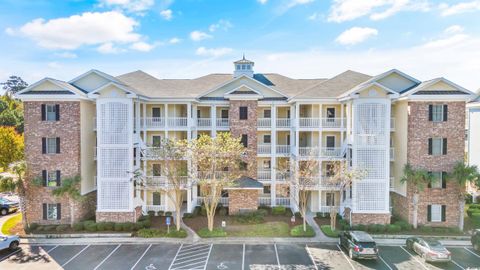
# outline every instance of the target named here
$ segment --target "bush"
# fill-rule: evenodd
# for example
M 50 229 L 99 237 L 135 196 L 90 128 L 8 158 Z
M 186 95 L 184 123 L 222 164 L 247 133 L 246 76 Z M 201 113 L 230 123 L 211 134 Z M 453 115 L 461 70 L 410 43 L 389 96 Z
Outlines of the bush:
M 142 215 L 138 218 L 137 222 L 138 221 L 140 221 L 140 222 L 150 218 L 150 216 Z
M 85 230 L 90 231 L 88 232 L 93 232 L 97 231 L 97 224 L 93 222 L 89 223 L 84 223 Z
M 46 225 L 44 230 L 48 232 L 56 231 L 57 225 Z
M 465 199 L 465 203 L 468 204 L 472 204 L 473 200 L 473 196 L 470 194 L 466 194 Z
M 397 233 L 401 231 L 401 226 L 399 225 L 393 224 L 389 224 L 387 225 L 386 226 L 386 231 L 389 233 Z
M 267 205 L 261 205 L 257 207 L 259 208 L 257 209 L 262 210 L 266 210 L 268 214 L 269 213 L 271 212 L 271 207 Z
M 133 230 L 135 226 L 134 223 L 130 222 L 124 222 L 126 223 L 122 223 L 122 227 L 123 231 L 125 231 L 129 232 Z
M 153 217 L 155 216 L 155 211 L 151 210 L 147 212 L 148 216 Z
M 432 228 L 432 229 L 434 233 L 442 234 L 449 233 L 449 228 L 439 227 L 436 227 Z
M 353 225 L 353 230 L 364 231 L 366 231 L 366 226 L 363 224 L 359 224 L 354 226 Z
M 164 216 L 165 214 L 165 212 L 161 210 L 157 212 L 157 215 L 160 216 Z
M 347 221 L 344 219 L 338 219 L 339 227 L 339 229 L 345 231 L 345 230 L 349 230 L 350 229 L 350 225 L 349 225 L 348 221 Z
M 470 217 L 472 217 L 472 214 L 476 213 L 480 213 L 480 208 L 471 208 L 471 205 L 470 207 L 467 211 L 467 215 Z
M 384 233 L 386 229 L 386 226 L 382 224 L 375 224 L 375 231 L 378 233 Z
M 275 206 L 273 207 L 272 208 L 272 215 L 285 215 L 286 211 L 286 208 L 283 206 Z
M 470 204 L 469 207 L 469 209 L 480 209 L 480 204 Z
M 38 225 L 36 229 L 37 232 L 41 232 L 45 230 L 45 226 L 42 225 Z
M 200 206 L 196 206 L 193 211 L 193 215 L 196 216 L 198 216 L 200 214 L 201 208 Z
M 254 212 L 246 213 L 235 215 L 235 218 L 234 218 L 237 223 L 246 224 L 258 224 L 264 222 L 264 217 L 261 213 L 261 212 L 256 211 Z
M 123 229 L 123 227 L 122 223 L 115 223 L 114 228 L 115 231 L 122 231 Z
M 322 231 L 326 236 L 334 238 L 339 237 L 339 234 L 337 230 L 333 231 L 330 225 L 321 225 L 320 228 Z
M 290 217 L 294 215 L 294 214 L 291 209 L 287 207 L 285 211 L 285 215 Z
M 218 215 L 221 216 L 226 216 L 227 214 L 227 209 L 225 208 L 220 208 L 218 211 Z
M 169 217 L 172 216 L 172 212 L 171 211 L 167 211 L 166 213 L 165 211 L 165 216 Z
M 183 238 L 187 236 L 186 230 L 185 232 L 182 228 L 180 231 L 172 230 L 168 233 L 165 231 L 157 229 L 142 229 L 137 232 L 137 236 L 145 238 L 164 237 Z
M 144 228 L 150 228 L 152 224 L 151 225 L 151 220 L 145 220 L 144 222 L 143 220 Z
M 32 223 L 29 225 L 29 229 L 33 231 L 37 230 L 39 226 L 39 224 L 37 223 Z
M 306 226 L 306 231 L 303 230 L 303 225 L 297 225 L 291 229 L 290 234 L 293 237 L 314 237 L 315 235 L 315 233 L 312 227 L 309 225 Z
M 263 217 L 267 216 L 268 214 L 268 210 L 264 209 L 258 209 L 256 212 L 257 214 Z
M 184 213 L 183 217 L 184 219 L 193 218 L 194 216 L 194 214 L 192 213 Z
M 114 229 L 115 223 L 113 222 L 105 222 L 104 225 L 104 230 L 107 231 L 113 231 Z
M 295 212 L 295 214 L 294 214 L 296 218 L 302 218 L 302 216 L 300 212 Z
M 329 213 L 321 212 L 317 212 L 316 215 L 317 218 L 322 218 L 329 217 Z
M 74 231 L 80 231 L 84 230 L 84 223 L 82 222 L 77 222 L 79 223 L 74 223 L 73 228 Z
M 412 225 L 405 221 L 400 221 L 402 220 L 394 222 L 394 225 L 396 225 L 400 226 L 401 230 L 408 231 L 412 229 L 413 227 Z
M 97 231 L 105 231 L 105 222 L 101 222 L 96 224 L 97 228 Z
M 207 229 L 209 228 L 201 228 L 197 233 L 200 237 L 204 238 L 219 237 L 226 237 L 227 235 L 227 233 L 221 228 L 213 228 L 213 230 L 211 232 Z
M 428 226 L 423 226 L 419 227 L 419 229 L 421 232 L 430 233 L 433 231 L 433 228 Z

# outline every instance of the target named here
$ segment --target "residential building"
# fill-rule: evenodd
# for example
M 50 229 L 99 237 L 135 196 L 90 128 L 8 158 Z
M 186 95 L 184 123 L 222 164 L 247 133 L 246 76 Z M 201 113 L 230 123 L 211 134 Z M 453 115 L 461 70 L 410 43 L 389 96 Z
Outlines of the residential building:
M 467 135 L 466 133 L 467 141 L 467 158 L 469 165 L 474 165 L 480 168 L 480 141 L 476 138 L 480 138 L 480 97 L 477 97 L 476 99 L 467 104 L 468 113 L 467 130 Z M 472 195 L 473 201 L 479 201 L 480 192 L 476 186 L 471 184 L 467 186 L 467 192 Z
M 422 82 L 397 70 L 391 70 L 374 77 L 350 70 L 328 79 L 293 79 L 279 74 L 254 72 L 254 62 L 244 59 L 234 62 L 234 74 L 211 74 L 194 79 L 157 79 L 141 70 L 114 77 L 94 69 L 67 82 L 46 78 L 17 94 L 24 101 L 26 118 L 25 132 L 29 177 L 43 177 L 45 187 L 31 187 L 28 193 L 29 220 L 48 221 L 56 210 L 57 223 L 65 223 L 70 213 L 69 202 L 51 197 L 50 171 L 61 171 L 56 179 L 76 174 L 81 175 L 81 193 L 90 195 L 96 207 L 96 219 L 102 221 L 134 221 L 142 212 L 175 210 L 167 195 L 169 182 L 161 173 L 162 160 L 154 153 L 162 138 L 191 139 L 203 134 L 214 136 L 221 132 L 230 132 L 246 146 L 245 161 L 245 174 L 236 190 L 225 190 L 221 203 L 228 206 L 231 213 L 254 209 L 261 205 L 284 205 L 295 209 L 299 193 L 290 183 L 289 177 L 277 170 L 282 163 L 294 166 L 307 159 L 316 159 L 320 172 L 309 189 L 308 209 L 313 212 L 328 212 L 334 206 L 354 224 L 389 223 L 393 204 L 393 212 L 409 220 L 411 213 L 411 194 L 409 185 L 400 182 L 403 167 L 407 162 L 416 167 L 429 169 L 436 174 L 450 171 L 453 163 L 463 158 L 464 150 L 461 146 L 465 120 L 465 102 L 473 96 L 471 92 L 443 78 Z M 445 186 L 429 188 L 421 199 L 420 223 L 451 225 L 457 222 L 454 196 L 458 195 L 458 187 L 450 183 Z M 338 161 L 347 163 L 350 168 L 366 171 L 365 177 L 344 188 L 331 181 L 333 168 Z M 185 176 L 185 211 L 191 211 L 204 200 L 195 179 Z M 133 182 L 133 172 L 141 170 L 144 180 L 138 183 Z M 183 167 L 188 168 L 193 164 L 186 158 Z M 81 209 L 90 209 L 91 205 L 80 205 Z M 59 114 L 59 121 L 54 120 L 54 114 Z M 41 151 L 42 140 L 45 150 Z

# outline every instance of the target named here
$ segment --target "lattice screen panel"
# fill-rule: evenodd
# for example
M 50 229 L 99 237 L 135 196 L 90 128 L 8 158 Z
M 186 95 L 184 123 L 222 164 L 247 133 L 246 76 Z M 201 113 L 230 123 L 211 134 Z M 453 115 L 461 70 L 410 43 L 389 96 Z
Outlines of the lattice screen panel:
M 357 144 L 366 145 L 383 145 L 387 143 L 386 138 L 386 125 L 387 109 L 385 104 L 375 103 L 365 103 L 356 105 L 356 121 L 355 132 L 357 141 L 356 142 Z
M 100 174 L 102 178 L 128 178 L 128 173 L 127 171 L 129 167 L 129 148 L 99 148 L 99 156 L 97 159 L 101 160 Z
M 97 191 L 101 194 L 98 194 L 98 206 L 99 210 L 129 210 L 130 186 L 130 181 L 106 180 L 102 180 L 100 184 L 100 189 Z
M 361 170 L 365 170 L 366 174 L 365 179 L 384 179 L 387 175 L 385 165 L 385 161 L 387 157 L 387 151 L 384 149 L 361 148 L 356 150 L 357 158 L 357 167 L 361 169 Z
M 128 144 L 128 105 L 124 103 L 118 102 L 108 102 L 100 105 L 100 117 L 99 122 L 101 131 L 100 138 L 100 143 L 105 144 Z
M 357 211 L 386 211 L 387 200 L 386 185 L 388 183 L 378 182 L 364 181 L 360 181 L 356 183 L 356 189 L 355 193 L 357 206 L 356 207 Z

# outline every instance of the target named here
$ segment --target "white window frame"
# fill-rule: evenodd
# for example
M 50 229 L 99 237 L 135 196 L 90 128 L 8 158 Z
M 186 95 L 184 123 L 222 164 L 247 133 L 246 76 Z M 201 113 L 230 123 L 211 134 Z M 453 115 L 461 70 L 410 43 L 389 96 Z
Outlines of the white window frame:
M 328 206 L 335 206 L 335 193 L 331 192 L 327 192 L 325 198 L 325 205 Z M 329 203 L 330 201 L 330 205 Z
M 432 138 L 432 155 L 434 156 L 438 156 L 443 155 L 443 138 Z M 436 145 L 439 148 L 438 150 L 436 147 Z
M 431 205 L 431 222 L 442 222 L 442 205 L 434 204 L 435 205 Z
M 55 204 L 47 204 L 47 220 L 57 220 L 58 218 L 58 210 L 56 202 Z
M 431 183 L 431 188 L 440 189 L 442 188 L 442 172 L 431 172 L 432 176 L 436 179 Z
M 49 187 L 57 187 L 57 181 L 56 177 L 57 175 L 56 171 L 47 171 L 46 180 L 46 186 Z
M 57 151 L 57 138 L 55 137 L 51 138 L 46 138 L 45 142 L 46 144 L 46 153 L 49 154 L 55 154 Z
M 443 118 L 444 112 L 443 114 L 444 106 L 443 104 L 435 104 L 433 105 L 432 106 L 432 121 L 435 122 L 443 122 L 444 119 Z
M 56 121 L 56 105 L 54 104 L 46 104 L 45 107 L 45 120 L 48 121 Z

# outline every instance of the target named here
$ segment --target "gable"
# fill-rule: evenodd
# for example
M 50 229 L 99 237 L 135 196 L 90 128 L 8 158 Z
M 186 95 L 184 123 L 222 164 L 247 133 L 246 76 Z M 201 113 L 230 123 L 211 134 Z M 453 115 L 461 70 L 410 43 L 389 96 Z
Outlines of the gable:
M 458 89 L 449 84 L 448 84 L 443 81 L 439 81 L 435 83 L 424 88 L 421 89 L 424 91 L 454 91 L 458 90 Z
M 125 98 L 129 93 L 112 83 L 112 84 L 106 86 L 96 91 L 96 94 L 100 95 L 100 97 L 107 98 Z
M 385 77 L 378 80 L 376 82 L 384 86 L 397 92 L 401 92 L 405 90 L 409 89 L 417 85 L 417 83 L 406 77 L 401 75 L 396 72 L 392 72 L 392 73 Z
M 63 91 L 66 89 L 64 89 L 58 85 L 51 82 L 52 81 L 45 80 L 45 81 L 33 87 L 30 91 Z
M 110 81 L 94 72 L 90 72 L 90 73 L 78 79 L 79 80 L 71 81 L 70 83 L 88 92 L 90 92 L 106 84 Z
M 358 92 L 359 93 L 359 97 L 364 98 L 384 98 L 388 96 L 388 91 L 379 86 L 374 84 L 369 87 L 367 87 L 364 89 Z
M 223 97 L 226 93 L 232 92 L 229 94 L 234 94 L 232 91 L 239 91 L 243 92 L 252 91 L 252 92 L 256 91 L 262 95 L 266 98 L 277 97 L 285 97 L 279 93 L 260 83 L 245 77 L 241 77 L 235 80 L 234 80 L 207 94 L 201 97 Z M 247 92 L 243 94 L 248 94 Z

